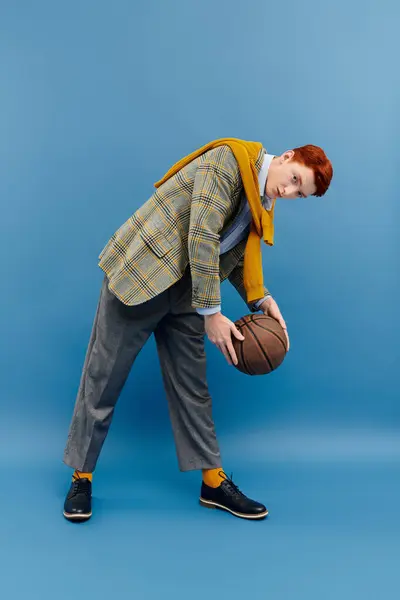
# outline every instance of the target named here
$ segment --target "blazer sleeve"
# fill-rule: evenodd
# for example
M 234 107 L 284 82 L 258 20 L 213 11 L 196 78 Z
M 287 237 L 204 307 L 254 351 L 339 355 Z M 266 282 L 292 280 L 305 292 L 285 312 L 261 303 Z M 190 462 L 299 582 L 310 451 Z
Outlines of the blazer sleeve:
M 244 258 L 242 258 L 236 266 L 231 272 L 228 278 L 230 282 L 235 288 L 242 298 L 248 307 L 251 312 L 257 312 L 258 310 L 255 305 L 257 301 L 250 303 L 247 302 L 247 297 L 246 290 L 244 284 L 243 274 L 244 268 Z M 264 297 L 270 294 L 269 290 L 264 286 Z
M 226 221 L 234 210 L 233 201 L 237 187 L 241 184 L 239 167 L 233 154 L 228 146 L 220 146 L 205 153 L 201 159 L 195 175 L 192 196 L 188 237 L 188 247 L 189 261 L 192 280 L 192 306 L 196 308 L 213 308 L 220 305 L 221 301 L 220 290 L 219 264 L 220 246 L 220 233 Z

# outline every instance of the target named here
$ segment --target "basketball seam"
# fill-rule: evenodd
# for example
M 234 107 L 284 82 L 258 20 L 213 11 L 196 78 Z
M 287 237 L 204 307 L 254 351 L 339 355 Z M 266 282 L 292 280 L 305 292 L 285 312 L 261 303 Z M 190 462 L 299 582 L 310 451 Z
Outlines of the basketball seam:
M 259 341 L 254 333 L 251 329 L 250 326 L 248 329 L 250 333 L 251 333 L 260 349 L 268 363 L 272 371 L 274 370 L 273 366 L 269 358 L 261 344 L 260 345 Z
M 287 351 L 286 344 L 285 344 L 277 333 L 270 329 L 265 327 L 257 322 L 257 320 L 253 320 L 254 325 L 255 324 L 264 330 L 269 332 L 270 333 L 279 340 L 281 344 L 282 344 L 285 350 L 286 351 Z
M 242 362 L 248 375 L 254 375 L 251 372 L 247 363 L 244 356 L 244 348 L 243 350 L 244 344 L 242 344 L 244 343 L 240 344 L 240 348 L 241 354 Z

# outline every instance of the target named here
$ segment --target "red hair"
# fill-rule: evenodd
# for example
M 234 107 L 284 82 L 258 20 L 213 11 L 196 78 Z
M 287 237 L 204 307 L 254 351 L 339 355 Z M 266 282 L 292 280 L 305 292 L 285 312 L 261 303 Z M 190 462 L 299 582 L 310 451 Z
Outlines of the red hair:
M 333 168 L 331 163 L 324 152 L 320 147 L 313 145 L 306 145 L 294 149 L 294 155 L 292 160 L 312 169 L 314 174 L 316 189 L 314 196 L 323 196 L 326 192 L 330 184 L 333 174 Z

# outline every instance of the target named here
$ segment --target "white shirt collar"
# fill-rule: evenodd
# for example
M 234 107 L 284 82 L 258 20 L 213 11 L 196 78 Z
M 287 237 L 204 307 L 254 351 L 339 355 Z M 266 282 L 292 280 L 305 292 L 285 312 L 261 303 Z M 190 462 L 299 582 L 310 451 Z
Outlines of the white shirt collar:
M 269 168 L 273 159 L 276 156 L 266 153 L 265 152 L 263 163 L 260 170 L 258 177 L 260 193 L 260 198 L 261 196 L 263 206 L 266 210 L 270 210 L 272 206 L 273 199 L 270 198 L 266 195 L 265 190 L 268 173 Z

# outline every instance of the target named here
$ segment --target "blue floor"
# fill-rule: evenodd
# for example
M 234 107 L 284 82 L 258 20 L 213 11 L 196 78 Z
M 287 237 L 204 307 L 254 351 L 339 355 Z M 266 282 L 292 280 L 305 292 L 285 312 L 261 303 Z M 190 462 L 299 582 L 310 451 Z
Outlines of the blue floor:
M 234 463 L 234 478 L 246 493 L 266 503 L 271 516 L 263 522 L 248 522 L 217 511 L 204 509 L 198 505 L 199 482 L 197 473 L 181 474 L 177 469 L 172 448 L 168 450 L 160 464 L 151 455 L 145 463 L 142 457 L 131 458 L 118 470 L 112 466 L 111 453 L 116 450 L 111 443 L 94 481 L 93 519 L 85 524 L 71 524 L 63 519 L 61 512 L 70 472 L 64 465 L 44 460 L 10 469 L 3 464 L 0 503 L 2 519 L 2 539 L 0 558 L 2 573 L 2 597 L 9 599 L 35 598 L 63 600 L 75 596 L 98 599 L 114 597 L 149 599 L 180 598 L 202 599 L 206 597 L 302 600 L 357 600 L 398 599 L 399 592 L 400 527 L 398 513 L 400 493 L 400 468 L 397 460 L 338 460 L 277 459 Z

